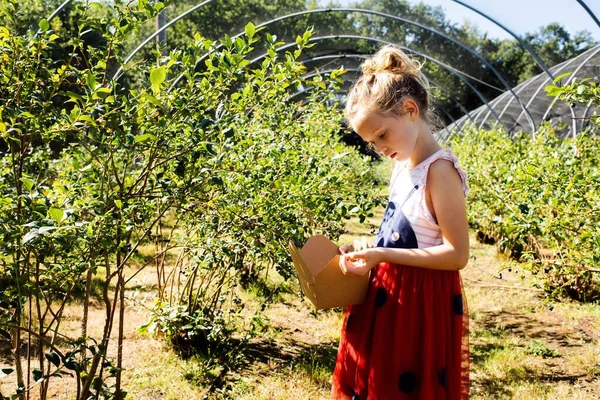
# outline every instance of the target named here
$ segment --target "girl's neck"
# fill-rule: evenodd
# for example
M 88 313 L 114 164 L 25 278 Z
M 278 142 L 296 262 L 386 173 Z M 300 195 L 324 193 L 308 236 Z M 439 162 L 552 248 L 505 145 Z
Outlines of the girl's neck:
M 412 168 L 428 158 L 436 152 L 442 149 L 433 136 L 430 129 L 425 122 L 419 131 L 415 147 L 410 157 L 403 166 L 407 168 Z

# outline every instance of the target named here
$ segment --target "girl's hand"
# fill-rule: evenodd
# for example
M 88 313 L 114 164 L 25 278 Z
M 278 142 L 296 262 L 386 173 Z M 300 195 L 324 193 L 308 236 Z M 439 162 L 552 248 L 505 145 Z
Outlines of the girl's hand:
M 343 255 L 347 253 L 355 251 L 354 250 L 353 245 L 345 244 L 340 247 L 339 248 L 340 253 Z
M 344 254 L 340 258 L 340 267 L 345 274 L 349 273 L 362 276 L 366 274 L 375 266 L 381 262 L 380 255 L 380 249 L 374 248 L 365 249 Z
M 355 239 L 353 243 L 354 244 L 346 244 L 339 247 L 339 250 L 341 254 L 345 254 L 350 252 L 359 251 L 369 247 L 373 247 L 374 246 L 369 246 L 367 238 L 363 236 L 359 239 Z

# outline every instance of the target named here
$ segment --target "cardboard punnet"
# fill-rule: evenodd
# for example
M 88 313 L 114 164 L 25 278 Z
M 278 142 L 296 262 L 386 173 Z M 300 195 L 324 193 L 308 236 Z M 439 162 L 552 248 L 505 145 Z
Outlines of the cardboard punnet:
M 340 252 L 338 246 L 326 237 L 322 235 L 317 235 L 309 238 L 300 251 L 293 242 L 289 240 L 289 248 L 298 276 L 302 291 L 317 309 L 324 309 L 362 303 L 365 299 L 367 293 L 370 272 L 362 276 L 351 274 L 344 274 L 339 265 Z

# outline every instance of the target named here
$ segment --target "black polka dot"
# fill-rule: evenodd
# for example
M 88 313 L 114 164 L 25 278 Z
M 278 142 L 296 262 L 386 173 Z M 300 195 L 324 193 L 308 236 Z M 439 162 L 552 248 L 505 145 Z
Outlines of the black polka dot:
M 384 288 L 380 287 L 381 288 L 378 288 L 376 293 L 375 304 L 376 308 L 378 308 L 382 307 L 385 303 L 387 299 L 387 294 Z
M 446 388 L 447 373 L 445 368 L 440 368 L 439 372 L 438 373 L 438 381 L 442 387 Z
M 359 395 L 355 392 L 353 392 L 352 400 L 360 400 L 360 399 Z
M 416 387 L 417 383 L 417 379 L 415 374 L 411 372 L 404 372 L 400 377 L 398 382 L 399 388 L 402 392 L 407 393 L 409 393 L 413 391 Z
M 453 309 L 455 313 L 459 315 L 463 315 L 463 299 L 461 294 L 457 294 L 459 295 L 455 295 L 453 301 Z
M 348 331 L 352 320 L 354 317 L 353 313 L 352 315 L 351 313 L 348 317 L 348 318 L 346 322 L 346 331 Z

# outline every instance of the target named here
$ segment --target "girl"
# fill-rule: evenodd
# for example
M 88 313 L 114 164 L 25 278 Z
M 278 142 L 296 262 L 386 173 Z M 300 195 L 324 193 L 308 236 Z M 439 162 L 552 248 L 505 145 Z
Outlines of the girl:
M 350 244 L 340 247 L 342 268 L 348 273 L 365 274 L 371 270 L 368 293 L 364 303 L 346 307 L 337 358 L 332 380 L 331 399 L 375 400 L 412 399 L 459 400 L 468 399 L 469 375 L 468 312 L 460 273 L 469 260 L 469 241 L 465 199 L 469 188 L 465 171 L 461 169 L 451 149 L 441 147 L 433 137 L 434 117 L 431 111 L 427 80 L 421 72 L 421 66 L 396 46 L 386 45 L 361 65 L 362 73 L 349 92 L 346 107 L 346 119 L 355 131 L 382 155 L 395 160 L 389 191 L 389 203 L 372 247 L 364 249 L 354 249 Z

